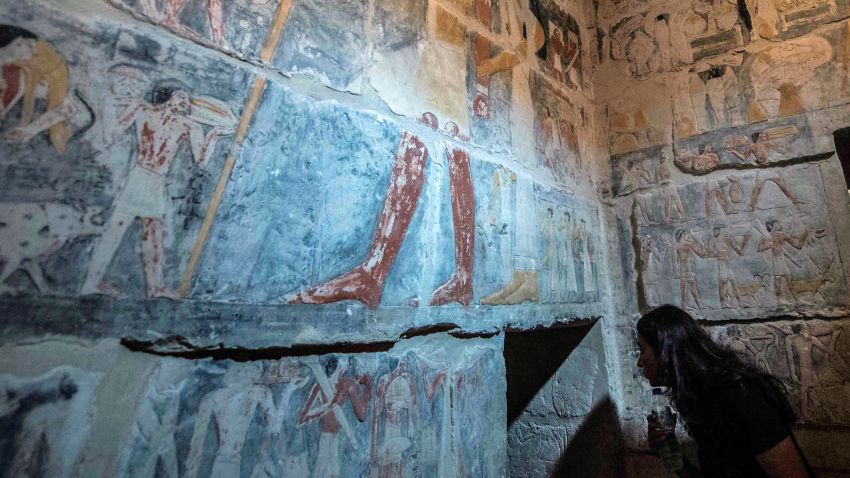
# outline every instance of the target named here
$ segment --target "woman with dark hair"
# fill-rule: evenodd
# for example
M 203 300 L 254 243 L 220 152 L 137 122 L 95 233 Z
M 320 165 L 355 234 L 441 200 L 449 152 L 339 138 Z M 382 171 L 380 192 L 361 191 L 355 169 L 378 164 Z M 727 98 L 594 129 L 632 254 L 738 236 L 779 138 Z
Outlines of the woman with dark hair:
M 715 343 L 688 313 L 673 305 L 664 305 L 649 312 L 638 321 L 637 330 L 640 352 L 638 365 L 652 387 L 668 387 L 673 404 L 684 421 L 684 426 L 699 446 L 698 456 L 702 475 L 706 477 L 780 477 L 789 478 L 813 476 L 791 432 L 794 414 L 776 379 L 743 362 L 730 350 Z M 649 439 L 652 446 L 659 445 L 667 433 L 652 415 L 649 419 Z M 680 476 L 687 477 L 695 475 L 685 470 Z

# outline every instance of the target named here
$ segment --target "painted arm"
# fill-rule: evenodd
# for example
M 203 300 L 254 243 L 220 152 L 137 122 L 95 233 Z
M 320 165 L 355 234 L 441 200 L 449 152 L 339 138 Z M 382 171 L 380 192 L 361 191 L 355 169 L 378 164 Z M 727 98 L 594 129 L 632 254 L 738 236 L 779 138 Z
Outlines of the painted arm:
M 786 335 L 785 339 L 786 357 L 788 364 L 791 377 L 799 383 L 800 379 L 797 373 L 794 365 L 793 352 L 792 337 Z
M 446 378 L 446 371 L 440 371 L 437 375 L 432 383 L 428 387 L 427 378 L 426 381 L 425 394 L 427 399 L 430 401 L 436 395 L 437 389 L 440 385 Z
M 203 168 L 214 150 L 221 135 L 221 128 L 217 127 L 213 127 L 205 136 L 202 127 L 197 123 L 190 121 L 188 125 L 189 131 L 189 140 L 192 150 L 193 158 L 197 165 Z
M 701 258 L 705 258 L 708 254 L 707 249 L 701 242 L 694 237 L 692 240 L 692 248 L 693 252 Z
M 312 389 L 307 401 L 299 412 L 298 420 L 297 422 L 299 426 L 325 414 L 330 406 L 333 402 L 332 400 L 328 400 L 319 407 L 315 409 L 312 409 L 314 403 L 318 397 L 320 390 L 319 385 L 315 384 Z
M 385 375 L 379 382 L 376 395 L 376 407 L 374 408 L 372 424 L 371 448 L 370 453 L 372 465 L 376 463 L 378 443 L 380 438 L 378 432 L 379 424 L 383 422 L 383 398 L 385 393 L 387 382 L 385 381 L 386 377 Z
M 750 237 L 750 232 L 748 231 L 744 236 L 741 243 L 740 247 L 737 246 L 734 238 L 728 237 L 727 242 L 730 246 L 736 253 L 737 255 L 742 256 L 744 251 L 748 244 Z
M 802 248 L 806 243 L 809 237 L 811 231 L 807 227 L 806 229 L 799 238 L 795 238 L 790 235 L 785 235 L 785 241 L 792 246 L 798 250 L 802 249 Z
M 735 156 L 741 160 L 742 161 L 747 161 L 747 159 L 752 153 L 750 149 L 746 149 L 746 154 L 741 154 L 740 152 L 733 148 L 726 148 L 725 151 Z
M 118 115 L 115 128 L 111 131 L 111 137 L 107 139 L 105 143 L 107 148 L 113 144 L 133 125 L 134 125 L 141 116 L 147 104 L 139 100 L 135 100 L 126 106 L 122 113 Z
M 369 403 L 371 399 L 371 390 L 372 378 L 370 374 L 367 374 L 360 376 L 357 382 L 352 381 L 349 386 L 348 393 L 357 419 L 361 422 L 365 421 L 367 415 Z M 361 385 L 365 386 L 365 388 L 362 395 L 358 393 Z

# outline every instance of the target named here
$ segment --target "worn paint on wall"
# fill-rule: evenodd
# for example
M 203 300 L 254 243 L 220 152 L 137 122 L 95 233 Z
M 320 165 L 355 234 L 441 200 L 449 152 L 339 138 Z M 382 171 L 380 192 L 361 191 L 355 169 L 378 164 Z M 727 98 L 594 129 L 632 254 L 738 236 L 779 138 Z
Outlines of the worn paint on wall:
M 146 476 L 159 470 L 175 474 L 225 474 L 232 476 L 291 473 L 300 476 L 339 476 L 342 472 L 360 475 L 393 476 L 467 476 L 471 473 L 487 476 L 504 473 L 500 461 L 493 454 L 492 439 L 502 425 L 497 418 L 504 406 L 499 394 L 504 388 L 483 385 L 502 380 L 503 367 L 494 348 L 479 345 L 475 347 L 441 347 L 362 355 L 334 355 L 249 363 L 164 361 L 153 374 L 127 440 L 118 470 L 120 476 Z
M 30 28 L 46 28 L 42 23 L 3 26 L 3 35 L 8 37 L 4 73 L 23 81 L 6 82 L 6 102 L 3 113 L 5 175 L 13 180 L 4 191 L 4 222 L 13 221 L 15 227 L 5 228 L 3 286 L 16 294 L 33 290 L 50 295 L 105 294 L 149 297 L 174 296 L 180 271 L 199 226 L 198 218 L 213 186 L 212 172 L 220 168 L 231 145 L 249 73 L 199 53 L 172 51 L 174 45 L 160 36 L 145 36 L 114 24 L 86 23 L 34 5 L 13 7 L 4 16 L 31 18 L 23 12 L 36 13 L 64 27 L 47 29 L 43 37 Z

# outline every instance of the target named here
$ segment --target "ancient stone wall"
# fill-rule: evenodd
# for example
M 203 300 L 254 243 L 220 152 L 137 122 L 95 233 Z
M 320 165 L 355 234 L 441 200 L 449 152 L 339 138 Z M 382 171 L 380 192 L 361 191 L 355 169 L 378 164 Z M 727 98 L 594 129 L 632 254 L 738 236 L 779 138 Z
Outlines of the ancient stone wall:
M 638 1 L 616 2 L 602 0 L 598 10 L 600 67 L 593 81 L 598 102 L 605 111 L 611 182 L 603 188 L 611 203 L 612 250 L 621 256 L 622 269 L 613 273 L 619 286 L 614 305 L 623 318 L 618 328 L 623 406 L 629 447 L 645 449 L 643 413 L 648 395 L 636 366 L 633 323 L 642 311 L 663 303 L 680 304 L 705 323 L 711 334 L 752 362 L 775 374 L 785 383 L 800 413 L 800 430 L 817 466 L 826 472 L 848 470 L 843 446 L 849 434 L 846 397 L 850 381 L 845 318 L 849 316 L 848 269 L 850 262 L 847 189 L 833 143 L 833 131 L 850 124 L 848 85 L 850 58 L 850 5 L 843 1 Z
M 6 2 L 0 12 L 0 166 L 4 180 L 0 196 L 0 295 L 3 387 L 11 392 L 2 418 L 16 428 L 3 436 L 0 476 L 15 476 L 25 468 L 31 476 L 164 475 L 279 476 L 283 468 L 325 477 L 342 468 L 354 476 L 497 476 L 505 473 L 504 378 L 500 338 L 478 341 L 441 337 L 417 343 L 402 339 L 448 330 L 465 337 L 605 315 L 610 297 L 606 223 L 599 201 L 601 121 L 591 82 L 598 60 L 594 9 L 589 4 L 543 0 L 86 0 Z M 184 358 L 137 356 L 121 349 L 118 342 L 137 351 Z

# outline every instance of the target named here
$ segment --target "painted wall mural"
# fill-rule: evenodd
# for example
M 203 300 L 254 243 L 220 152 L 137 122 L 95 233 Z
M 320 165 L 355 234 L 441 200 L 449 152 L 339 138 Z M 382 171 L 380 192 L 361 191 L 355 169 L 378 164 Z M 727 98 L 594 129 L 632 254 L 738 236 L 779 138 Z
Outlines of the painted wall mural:
M 136 415 L 118 467 L 118 476 L 146 476 L 160 472 L 175 476 L 279 476 L 286 475 L 323 477 L 342 476 L 498 476 L 504 473 L 504 462 L 495 455 L 505 424 L 496 418 L 504 415 L 504 367 L 497 350 L 480 343 L 475 347 L 429 347 L 421 351 L 407 350 L 375 354 L 316 356 L 244 363 L 164 361 L 153 374 Z
M 110 4 L 128 10 L 149 21 L 167 28 L 177 34 L 197 42 L 243 55 L 259 57 L 259 51 L 262 46 L 268 29 L 272 27 L 275 15 L 280 3 L 292 3 L 267 0 L 240 0 L 229 2 L 218 0 L 209 0 L 198 2 L 183 0 L 107 0 Z
M 61 367 L 40 376 L 27 379 L 0 373 L 0 390 L 3 398 L 0 410 L 0 423 L 4 427 L 0 444 L 0 476 L 7 477 L 21 476 L 40 477 L 73 477 L 75 461 L 88 437 L 90 426 L 90 417 L 94 404 L 93 392 L 99 379 L 98 375 L 69 367 Z
M 60 13 L 33 5 L 12 7 L 3 16 L 25 18 L 24 10 L 65 26 L 62 30 L 50 29 L 48 37 L 39 35 L 25 25 L 2 25 L 3 110 L 0 125 L 4 133 L 0 143 L 5 177 L 15 178 L 3 192 L 3 269 L 3 287 L 8 293 L 79 294 L 101 294 L 175 298 L 181 269 L 198 228 L 199 210 L 212 192 L 214 171 L 219 171 L 232 143 L 249 74 L 200 54 L 172 51 L 172 45 L 160 37 L 144 36 L 118 26 L 57 17 Z

